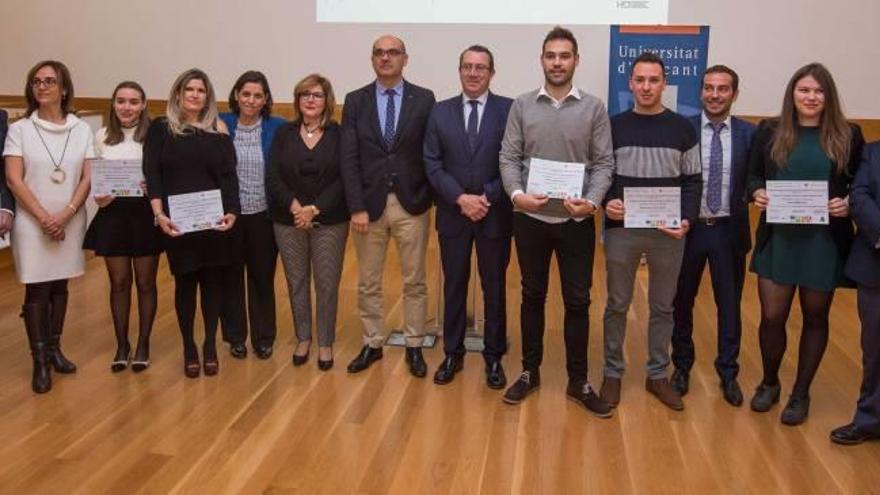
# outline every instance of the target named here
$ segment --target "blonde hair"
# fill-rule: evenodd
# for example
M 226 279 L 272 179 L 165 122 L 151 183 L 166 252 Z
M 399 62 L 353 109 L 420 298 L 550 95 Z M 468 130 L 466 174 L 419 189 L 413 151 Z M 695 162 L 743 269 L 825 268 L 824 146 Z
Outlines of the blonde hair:
M 185 133 L 187 129 L 198 129 L 206 132 L 217 133 L 219 113 L 217 109 L 215 91 L 206 73 L 199 69 L 193 68 L 182 73 L 175 81 L 170 92 L 166 109 L 166 115 L 169 128 L 173 135 L 179 135 Z M 182 122 L 181 98 L 187 84 L 193 80 L 201 80 L 206 89 L 206 100 L 204 108 L 199 112 L 197 122 Z
M 331 122 L 335 108 L 335 98 L 332 86 L 328 79 L 318 73 L 314 73 L 308 75 L 297 83 L 294 88 L 293 122 L 302 122 L 302 115 L 299 107 L 302 93 L 315 86 L 320 86 L 325 94 L 325 107 L 320 119 L 319 124 L 321 128 L 325 127 Z

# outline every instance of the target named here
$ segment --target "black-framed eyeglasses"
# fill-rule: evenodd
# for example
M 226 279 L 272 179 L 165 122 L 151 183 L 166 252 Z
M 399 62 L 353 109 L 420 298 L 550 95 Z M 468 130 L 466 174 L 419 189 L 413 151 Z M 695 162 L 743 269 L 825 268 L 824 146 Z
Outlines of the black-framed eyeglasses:
M 491 70 L 489 66 L 482 64 L 476 64 L 464 63 L 466 64 L 461 64 L 459 68 L 461 72 L 468 73 L 468 72 L 483 73 L 489 72 Z
M 299 98 L 303 100 L 322 100 L 326 98 L 325 93 L 321 92 L 312 92 L 307 91 L 299 93 Z
M 393 58 L 401 56 L 405 53 L 403 50 L 395 48 L 387 49 L 376 48 L 372 50 L 372 55 L 377 58 L 382 58 L 387 55 L 388 57 Z
M 44 87 L 47 88 L 52 88 L 58 85 L 58 81 L 55 77 L 48 77 L 44 79 L 34 78 L 30 83 L 31 87 L 36 88 Z

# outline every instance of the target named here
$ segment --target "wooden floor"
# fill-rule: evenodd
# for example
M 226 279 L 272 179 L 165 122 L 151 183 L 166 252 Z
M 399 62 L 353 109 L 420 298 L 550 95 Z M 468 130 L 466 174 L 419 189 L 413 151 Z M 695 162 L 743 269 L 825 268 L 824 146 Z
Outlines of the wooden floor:
M 41 397 L 30 391 L 30 360 L 18 310 L 24 294 L 9 266 L 0 270 L 0 380 L 6 385 L 0 389 L 0 492 L 7 493 L 549 493 L 880 493 L 880 443 L 847 448 L 830 443 L 827 432 L 850 420 L 861 374 L 858 326 L 853 291 L 839 291 L 832 312 L 832 339 L 812 390 L 811 418 L 800 428 L 780 425 L 779 405 L 766 415 L 728 406 L 721 398 L 714 370 L 714 308 L 707 283 L 695 310 L 698 358 L 684 412 L 670 412 L 644 391 L 647 272 L 640 272 L 625 350 L 630 369 L 624 380 L 623 400 L 612 419 L 597 419 L 566 400 L 558 278 L 552 277 L 542 389 L 519 406 L 503 405 L 500 392 L 485 388 L 480 355 L 468 355 L 464 372 L 449 386 L 434 386 L 430 377 L 443 355 L 440 347 L 427 351 L 429 378 L 413 379 L 406 370 L 401 349 L 386 347 L 385 358 L 367 372 L 349 376 L 344 367 L 362 345 L 356 311 L 356 259 L 349 248 L 343 278 L 335 369 L 319 373 L 313 360 L 296 370 L 290 364 L 293 337 L 290 312 L 280 267 L 277 280 L 280 336 L 271 361 L 234 360 L 222 348 L 220 376 L 193 380 L 183 377 L 180 342 L 172 303 L 173 285 L 164 262 L 160 274 L 160 303 L 152 343 L 153 366 L 143 374 L 108 372 L 115 346 L 108 307 L 108 284 L 101 258 L 90 259 L 86 276 L 73 281 L 63 349 L 80 367 L 76 376 L 54 376 L 54 389 Z M 750 274 L 743 303 L 744 326 L 741 381 L 748 400 L 761 374 L 756 331 L 759 314 L 754 279 Z M 601 317 L 605 299 L 604 260 L 597 254 L 591 314 L 590 376 L 596 385 L 601 381 Z M 508 282 L 511 350 L 505 361 L 510 380 L 519 369 L 519 274 L 513 261 Z M 390 254 L 386 280 L 386 303 L 389 326 L 401 321 L 400 279 Z M 786 396 L 793 380 L 799 319 L 797 307 L 789 325 L 791 346 L 781 371 Z M 429 247 L 429 280 L 436 280 L 436 242 Z M 431 284 L 431 315 L 436 307 L 436 290 Z

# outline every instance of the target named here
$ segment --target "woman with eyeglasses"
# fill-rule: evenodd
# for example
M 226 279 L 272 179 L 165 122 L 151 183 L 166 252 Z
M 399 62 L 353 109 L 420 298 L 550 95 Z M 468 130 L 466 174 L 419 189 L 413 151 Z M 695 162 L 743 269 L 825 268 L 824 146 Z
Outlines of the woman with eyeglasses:
M 263 73 L 256 71 L 247 71 L 238 78 L 229 95 L 230 112 L 219 114 L 229 130 L 236 151 L 241 213 L 236 222 L 235 237 L 242 247 L 243 260 L 229 269 L 225 280 L 221 316 L 224 339 L 229 341 L 231 356 L 243 359 L 247 353 L 246 343 L 249 322 L 251 345 L 258 358 L 267 359 L 271 356 L 276 334 L 276 316 L 274 282 L 277 254 L 272 223 L 267 211 L 265 180 L 269 148 L 277 130 L 286 120 L 271 115 L 273 100 L 267 79 Z M 247 304 L 245 304 L 245 269 L 247 273 Z
M 852 285 L 844 275 L 844 267 L 854 236 L 848 201 L 853 177 L 858 166 L 864 141 L 860 127 L 847 123 L 832 75 L 822 64 L 812 63 L 797 69 L 786 87 L 780 117 L 761 122 L 753 140 L 749 166 L 748 189 L 755 204 L 761 212 L 750 269 L 757 274 L 761 314 L 759 337 L 764 375 L 751 402 L 751 409 L 757 412 L 768 412 L 780 397 L 779 369 L 787 347 L 786 326 L 795 292 L 798 296 L 803 320 L 798 349 L 797 373 L 788 401 L 781 415 L 781 423 L 796 426 L 807 420 L 810 404 L 809 390 L 826 348 L 829 334 L 829 313 L 836 287 Z M 767 191 L 767 181 L 820 181 L 828 184 L 827 224 L 789 224 L 768 222 L 766 209 L 775 201 Z
M 198 69 L 190 69 L 179 76 L 171 88 L 166 110 L 166 117 L 155 120 L 150 126 L 144 143 L 143 166 L 155 224 L 166 234 L 165 247 L 171 271 L 175 281 L 175 307 L 183 343 L 185 376 L 193 379 L 200 375 L 201 364 L 194 338 L 194 321 L 197 290 L 202 294 L 200 303 L 204 326 L 204 339 L 202 354 L 205 375 L 217 375 L 219 367 L 215 338 L 220 310 L 223 274 L 240 256 L 236 251 L 230 232 L 240 211 L 235 151 L 224 124 L 218 117 L 214 88 L 206 74 Z M 213 228 L 188 233 L 169 216 L 175 214 L 169 207 L 170 198 L 178 195 L 219 190 L 221 195 L 223 216 Z
M 73 110 L 74 89 L 69 70 L 62 62 L 48 60 L 37 63 L 28 73 L 25 88 L 27 117 L 12 124 L 8 130 L 4 150 L 7 183 L 18 204 L 13 226 L 11 243 L 17 277 L 25 286 L 25 299 L 22 309 L 33 360 L 32 390 L 37 393 L 46 393 L 52 386 L 50 368 L 59 373 L 74 373 L 77 367 L 62 354 L 60 345 L 68 299 L 68 279 L 84 274 L 84 259 L 82 244 L 86 228 L 86 215 L 82 206 L 88 194 L 90 185 L 90 159 L 94 158 L 92 131 L 86 123 L 75 116 Z
M 122 372 L 130 364 L 133 372 L 142 372 L 150 366 L 149 341 L 157 306 L 156 278 L 161 244 L 160 232 L 153 224 L 151 208 L 147 197 L 117 197 L 107 195 L 94 197 L 99 209 L 87 230 L 84 247 L 104 258 L 110 284 L 110 306 L 117 344 L 117 349 L 110 366 L 112 372 Z M 142 161 L 142 148 L 150 122 L 146 107 L 146 97 L 143 88 L 137 82 L 125 81 L 116 86 L 113 92 L 108 125 L 97 132 L 95 138 L 95 153 L 100 159 Z M 139 326 L 137 345 L 134 353 L 128 338 L 132 282 L 136 282 Z
M 294 92 L 294 121 L 279 128 L 271 148 L 267 183 L 270 213 L 274 222 L 275 235 L 286 276 L 297 341 L 292 360 L 294 366 L 304 365 L 308 360 L 312 338 L 311 283 L 315 281 L 318 350 L 318 369 L 325 370 L 332 368 L 339 283 L 348 231 L 349 216 L 340 173 L 340 128 L 332 119 L 335 101 L 331 83 L 320 74 L 311 74 L 295 85 Z

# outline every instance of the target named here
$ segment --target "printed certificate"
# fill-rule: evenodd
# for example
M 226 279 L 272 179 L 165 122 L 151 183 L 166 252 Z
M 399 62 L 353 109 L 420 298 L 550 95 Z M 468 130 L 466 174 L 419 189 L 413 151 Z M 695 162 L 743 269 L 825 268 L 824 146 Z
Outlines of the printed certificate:
M 112 160 L 96 159 L 91 162 L 91 196 L 138 197 L 144 197 L 144 192 L 142 186 L 144 179 L 142 168 L 142 162 L 138 160 Z
M 529 194 L 545 194 L 552 199 L 580 199 L 582 195 L 585 171 L 584 163 L 563 162 L 532 158 L 529 164 L 528 182 L 525 192 Z
M 822 224 L 827 225 L 829 221 L 828 205 L 829 197 L 827 181 L 767 180 L 766 185 L 766 192 L 769 198 L 766 218 L 768 223 L 793 224 Z
M 625 187 L 623 195 L 625 212 L 624 227 L 629 228 L 655 228 L 659 227 L 676 228 L 681 227 L 681 187 Z
M 168 201 L 171 220 L 181 233 L 186 233 L 212 229 L 221 224 L 224 214 L 221 193 L 219 189 L 169 196 Z

